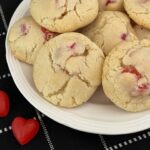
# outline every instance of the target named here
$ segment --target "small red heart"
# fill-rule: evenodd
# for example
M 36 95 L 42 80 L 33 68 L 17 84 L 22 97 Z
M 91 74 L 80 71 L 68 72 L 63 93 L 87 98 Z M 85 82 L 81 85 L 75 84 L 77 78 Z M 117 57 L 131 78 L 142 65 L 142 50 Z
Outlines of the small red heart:
M 3 91 L 0 91 L 0 117 L 6 117 L 8 115 L 9 109 L 9 98 L 7 94 Z
M 32 119 L 25 119 L 21 117 L 17 117 L 13 120 L 12 125 L 12 130 L 14 135 L 18 142 L 22 145 L 26 144 L 30 141 L 35 137 L 39 130 L 39 124 L 36 120 Z

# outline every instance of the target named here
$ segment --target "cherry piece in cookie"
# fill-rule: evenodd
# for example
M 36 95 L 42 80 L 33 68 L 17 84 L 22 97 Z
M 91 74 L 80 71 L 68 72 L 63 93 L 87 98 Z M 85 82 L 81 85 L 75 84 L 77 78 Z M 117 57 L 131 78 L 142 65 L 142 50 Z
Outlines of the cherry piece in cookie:
M 146 81 L 146 83 L 139 83 L 141 84 L 136 83 L 138 84 L 135 88 L 131 93 L 132 96 L 138 96 L 145 92 L 149 89 L 149 85 Z M 127 66 L 123 67 L 122 73 L 130 73 L 134 75 L 135 75 L 135 76 L 137 80 L 137 82 L 141 81 L 139 80 L 143 78 L 142 77 L 141 73 L 138 72 L 138 71 L 134 66 L 130 65 L 131 66 Z
M 77 44 L 78 43 L 74 42 L 72 43 L 68 46 L 69 50 L 70 52 L 71 50 L 71 52 L 74 57 L 77 53 Z
M 107 6 L 112 3 L 115 3 L 117 1 L 115 0 L 107 0 L 106 4 L 105 5 Z
M 131 96 L 136 97 L 147 93 L 148 91 L 149 93 L 149 86 L 150 88 L 149 83 L 144 83 L 140 85 L 139 85 L 136 87 L 135 88 L 131 93 Z
M 134 74 L 137 78 L 138 81 L 141 77 L 142 78 L 141 72 L 140 74 L 138 71 L 134 66 L 130 65 L 131 66 L 124 66 L 122 72 L 123 73 L 129 73 Z
M 22 145 L 27 144 L 29 142 L 35 137 L 39 130 L 39 124 L 36 120 L 32 119 L 27 119 L 27 120 L 21 117 L 17 117 L 13 120 L 12 125 L 12 129 L 14 136 L 18 142 Z
M 149 89 L 149 84 L 147 83 L 145 83 L 140 85 L 139 84 L 138 89 L 141 93 L 142 92 L 148 89 Z
M 9 98 L 7 94 L 8 93 L 3 92 L 5 91 L 0 91 L 0 117 L 6 117 L 8 114 L 10 105 L 9 102 Z
M 22 35 L 24 35 L 24 36 L 28 34 L 29 32 L 29 28 L 30 28 L 29 26 L 28 28 L 26 24 L 22 24 L 21 23 L 20 28 Z
M 74 41 L 70 42 L 67 44 L 67 49 L 70 53 L 71 51 L 71 55 L 74 56 L 80 55 L 84 53 L 85 51 L 85 46 L 82 44 L 78 42 Z
M 124 41 L 126 41 L 128 36 L 126 33 L 124 33 L 121 35 L 121 39 Z
M 58 36 L 58 33 L 52 32 L 43 27 L 41 27 L 42 32 L 44 33 L 44 37 L 45 41 L 47 41 L 52 38 L 56 36 L 57 34 Z
M 70 49 L 74 49 L 76 47 L 76 43 L 75 42 L 73 43 L 69 46 Z

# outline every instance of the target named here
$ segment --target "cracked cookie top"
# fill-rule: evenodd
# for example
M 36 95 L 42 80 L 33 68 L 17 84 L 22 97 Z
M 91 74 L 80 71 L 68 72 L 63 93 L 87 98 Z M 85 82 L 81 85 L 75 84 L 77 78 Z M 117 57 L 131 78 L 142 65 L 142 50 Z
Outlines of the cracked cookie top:
M 101 47 L 105 54 L 108 55 L 108 54 L 115 46 L 121 42 L 132 41 L 136 39 L 135 33 L 130 23 L 130 19 L 124 13 L 116 11 L 106 11 L 102 12 L 99 12 L 97 19 L 91 24 L 88 26 L 84 28 L 83 28 L 81 32 L 87 36 L 93 41 L 100 47 Z
M 150 0 L 124 0 L 124 5 L 127 12 L 132 19 L 139 25 L 144 27 L 148 29 L 150 29 Z
M 42 26 L 50 30 L 51 31 L 61 33 L 67 32 L 74 31 L 89 24 L 90 23 L 95 19 L 98 13 L 98 0 L 53 0 L 31 0 L 30 8 L 30 12 L 33 18 Z
M 47 41 L 57 35 L 58 34 L 49 31 L 40 26 L 29 16 L 27 16 L 17 21 L 12 27 L 9 33 L 8 41 L 12 51 L 15 57 L 24 62 L 31 64 L 33 64 L 34 61 L 36 56 L 37 50 Z
M 123 11 L 124 9 L 123 4 L 123 0 L 98 0 L 99 2 L 99 10 L 102 11 L 106 11 L 104 10 L 111 11 Z
M 43 97 L 52 103 L 59 106 L 68 107 L 74 107 L 80 105 L 88 100 L 92 95 L 100 84 L 101 83 L 102 67 L 104 59 L 104 56 L 102 51 L 95 43 L 91 42 L 88 38 L 83 35 L 79 33 L 75 33 L 66 33 L 59 35 L 46 43 L 38 53 L 33 69 L 33 76 L 35 84 L 39 92 L 42 93 Z
M 138 41 L 123 43 L 119 45 L 110 52 L 104 64 L 103 75 L 103 86 L 105 93 L 115 104 L 124 109 L 128 111 L 142 111 L 150 108 L 150 70 L 149 66 L 150 62 L 149 56 L 150 58 L 150 41 L 146 40 L 142 40 L 144 41 Z

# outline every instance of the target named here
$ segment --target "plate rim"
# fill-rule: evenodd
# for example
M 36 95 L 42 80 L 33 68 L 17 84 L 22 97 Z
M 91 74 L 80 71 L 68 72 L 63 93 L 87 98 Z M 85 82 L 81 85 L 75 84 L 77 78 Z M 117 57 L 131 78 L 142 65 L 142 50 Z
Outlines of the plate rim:
M 39 110 L 48 117 L 57 122 L 73 129 L 89 133 L 101 134 L 110 135 L 116 135 L 133 133 L 147 129 L 150 127 L 150 114 L 144 117 L 136 119 L 132 121 L 123 121 L 118 123 L 113 122 L 97 121 L 94 120 L 90 121 L 89 119 L 81 118 L 81 117 L 69 112 L 65 112 L 57 107 L 56 107 L 52 105 L 51 110 L 53 107 L 53 110 L 49 111 L 44 110 L 40 104 L 36 103 L 35 99 L 34 99 L 37 95 L 35 96 L 36 93 L 33 91 L 26 79 L 22 71 L 21 72 L 21 67 L 18 60 L 17 60 L 13 57 L 11 57 L 11 53 L 9 47 L 7 43 L 7 39 L 10 27 L 13 24 L 15 16 L 17 16 L 18 12 L 22 12 L 22 16 L 24 15 L 26 11 L 24 7 L 24 6 L 28 6 L 30 2 L 30 0 L 23 0 L 18 6 L 15 11 L 13 15 L 9 24 L 8 31 L 6 37 L 5 45 L 6 49 L 6 60 L 13 79 L 18 89 L 30 104 L 34 106 L 35 108 Z M 26 82 L 26 91 L 21 85 L 21 83 L 23 83 Z M 23 79 L 22 77 L 20 80 L 20 77 L 18 78 L 17 74 L 22 74 Z M 65 117 L 61 116 L 62 111 L 66 115 Z M 15 71 L 14 70 L 16 66 L 19 70 Z M 14 61 L 16 63 L 14 67 L 13 65 Z M 73 119 L 74 117 L 78 119 Z M 81 124 L 79 126 L 79 123 L 83 123 Z M 45 101 L 45 105 L 46 107 L 46 103 Z M 77 120 L 79 119 L 80 121 Z M 111 125 L 111 130 L 110 128 Z

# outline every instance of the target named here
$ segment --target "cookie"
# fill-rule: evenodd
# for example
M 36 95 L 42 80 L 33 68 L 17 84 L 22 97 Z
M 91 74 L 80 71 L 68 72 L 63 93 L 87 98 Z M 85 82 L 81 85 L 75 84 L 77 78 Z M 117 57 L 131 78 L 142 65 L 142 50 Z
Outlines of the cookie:
M 46 29 L 42 27 L 41 27 L 29 16 L 28 16 L 19 20 L 14 24 L 10 30 L 8 40 L 8 42 L 12 51 L 12 52 L 16 58 L 24 62 L 31 64 L 33 64 L 34 60 L 35 60 L 36 54 L 39 48 L 47 41 L 57 35 L 55 34 L 57 33 L 50 32 Z
M 149 109 L 150 109 L 150 70 L 149 66 L 150 62 L 149 56 L 150 58 L 150 41 L 148 40 L 141 40 L 143 41 L 139 41 L 129 42 L 123 43 L 114 48 L 107 57 L 104 64 L 103 73 L 103 87 L 104 91 L 108 98 L 119 107 L 127 111 L 135 112 L 142 111 Z
M 148 29 L 150 29 L 150 0 L 124 0 L 124 5 L 125 9 L 131 18 L 139 25 L 144 27 Z
M 134 28 L 138 38 L 141 40 L 143 39 L 147 39 L 150 40 L 150 30 L 147 29 L 140 26 L 136 25 Z
M 100 47 L 101 47 L 106 55 L 118 44 L 121 42 L 131 41 L 132 41 L 138 38 L 135 35 L 135 33 L 130 23 L 130 20 L 124 13 L 116 11 L 102 11 L 104 12 L 99 12 L 97 19 L 91 24 L 88 26 L 84 28 L 83 28 L 81 32 L 87 36 L 93 41 Z
M 32 0 L 31 3 L 30 8 L 30 12 L 33 18 L 42 26 L 50 30 L 51 31 L 61 33 L 67 32 L 74 31 L 89 24 L 90 23 L 95 19 L 98 13 L 98 0 L 83 0 L 85 1 L 77 0 L 68 0 L 70 1 L 64 0 Z M 39 11 L 40 9 L 40 13 Z
M 110 11 L 123 11 L 124 9 L 123 4 L 123 0 L 98 0 L 99 2 L 99 10 L 102 11 L 107 11 L 105 10 Z
M 53 104 L 64 107 L 74 107 L 80 105 L 88 100 L 93 94 L 97 88 L 101 83 L 102 67 L 104 59 L 104 56 L 102 51 L 95 43 L 91 42 L 88 38 L 83 35 L 79 33 L 75 33 L 65 33 L 57 36 L 46 43 L 38 53 L 33 68 L 33 78 L 36 86 L 38 90 L 43 96 L 47 100 Z

